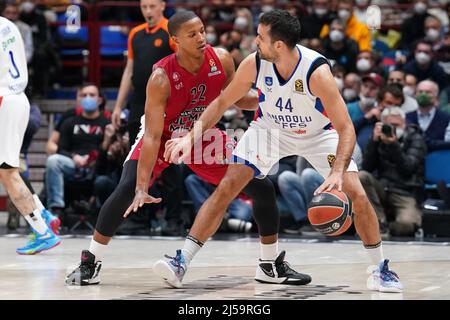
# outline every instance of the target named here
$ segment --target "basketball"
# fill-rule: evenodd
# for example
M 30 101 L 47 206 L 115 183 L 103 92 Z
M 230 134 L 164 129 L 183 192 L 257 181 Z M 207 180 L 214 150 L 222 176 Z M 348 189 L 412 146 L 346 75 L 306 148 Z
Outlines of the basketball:
M 308 207 L 308 218 L 313 228 L 322 233 L 328 236 L 336 236 L 345 232 L 352 225 L 352 204 L 351 200 L 346 193 L 338 191 L 336 188 L 328 192 L 326 191 L 313 197 Z

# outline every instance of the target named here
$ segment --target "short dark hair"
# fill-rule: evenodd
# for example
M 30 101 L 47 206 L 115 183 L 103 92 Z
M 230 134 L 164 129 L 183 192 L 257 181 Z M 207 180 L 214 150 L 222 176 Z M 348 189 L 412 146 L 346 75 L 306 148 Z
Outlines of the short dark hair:
M 6 1 L 4 0 L 0 0 L 0 13 L 1 13 L 5 10 L 6 6 Z
M 186 22 L 195 18 L 198 18 L 197 14 L 196 14 L 192 11 L 183 10 L 174 14 L 169 20 L 168 25 L 168 30 L 170 35 L 172 36 L 176 35 L 180 28 L 182 24 Z
M 300 40 L 300 34 L 301 28 L 299 20 L 295 17 L 291 15 L 288 11 L 279 9 L 275 9 L 275 10 L 264 13 L 260 18 L 259 22 L 264 25 L 270 26 L 270 34 L 271 38 L 275 41 L 279 40 L 284 42 L 289 48 L 294 48 Z
M 416 40 L 416 42 L 414 44 L 414 50 L 416 50 L 420 44 L 424 44 L 432 48 L 433 48 L 433 44 L 429 41 L 425 39 L 418 39 L 420 40 Z
M 378 93 L 378 101 L 382 101 L 387 93 L 389 93 L 397 99 L 401 99 L 401 105 L 404 103 L 405 99 L 402 89 L 401 85 L 397 83 L 392 83 L 394 84 L 389 84 L 381 88 Z

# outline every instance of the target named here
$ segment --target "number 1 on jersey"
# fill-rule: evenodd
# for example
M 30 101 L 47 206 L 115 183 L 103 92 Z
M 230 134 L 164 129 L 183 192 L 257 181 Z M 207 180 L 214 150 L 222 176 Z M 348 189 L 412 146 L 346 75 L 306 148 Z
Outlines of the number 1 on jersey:
M 20 77 L 20 73 L 14 60 L 13 52 L 11 51 L 9 51 L 10 58 L 12 66 L 14 73 L 10 70 L 12 69 L 10 67 L 9 72 L 12 78 L 15 79 L 19 78 Z
M 289 98 L 286 103 L 284 107 L 285 110 L 287 110 L 292 113 L 293 112 L 293 108 L 291 103 L 291 99 Z M 277 101 L 275 105 L 282 113 L 283 111 L 283 102 L 281 96 Z

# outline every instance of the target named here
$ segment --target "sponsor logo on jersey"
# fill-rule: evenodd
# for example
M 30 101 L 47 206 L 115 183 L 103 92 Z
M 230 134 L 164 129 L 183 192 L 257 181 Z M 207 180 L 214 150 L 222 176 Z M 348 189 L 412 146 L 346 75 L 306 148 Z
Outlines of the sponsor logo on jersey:
M 212 72 L 208 73 L 209 78 L 210 77 L 221 74 L 222 72 L 219 70 Z M 211 70 L 212 71 L 212 67 Z
M 180 76 L 177 72 L 173 72 L 172 77 L 172 79 L 176 82 L 180 80 Z
M 297 79 L 296 81 L 295 79 L 295 91 L 296 93 L 305 94 L 304 89 L 304 85 L 302 80 L 301 79 Z
M 332 154 L 330 154 L 327 156 L 327 160 L 329 164 L 330 168 L 332 168 L 335 162 L 336 158 L 336 156 Z
M 212 57 L 209 61 L 209 62 L 211 73 L 213 73 L 217 71 L 217 67 L 214 59 Z
M 305 130 L 299 129 L 301 130 L 294 131 L 294 133 L 299 134 L 306 134 L 307 131 Z
M 161 46 L 163 43 L 162 39 L 158 38 L 154 40 L 154 46 L 157 47 L 161 47 Z
M 181 82 L 177 84 L 175 84 L 175 89 L 177 90 L 181 90 L 179 89 L 183 88 L 183 83 Z

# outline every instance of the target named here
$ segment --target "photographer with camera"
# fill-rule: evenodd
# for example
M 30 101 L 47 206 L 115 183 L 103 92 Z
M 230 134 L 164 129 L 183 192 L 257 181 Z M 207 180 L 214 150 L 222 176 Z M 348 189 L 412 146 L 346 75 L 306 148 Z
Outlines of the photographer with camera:
M 123 117 L 121 117 L 121 126 L 115 131 L 113 124 L 106 125 L 104 137 L 96 164 L 96 168 L 95 169 L 96 175 L 94 183 L 94 194 L 96 202 L 96 207 L 100 208 L 116 187 L 120 179 L 122 171 L 122 165 L 129 151 L 129 135 L 126 131 L 126 123 L 122 122 Z
M 399 106 L 393 106 L 384 109 L 381 115 L 381 122 L 376 122 L 372 136 L 364 151 L 362 170 L 359 175 L 364 188 L 377 214 L 382 232 L 389 231 L 392 236 L 412 236 L 421 222 L 421 212 L 418 208 L 416 197 L 422 189 L 424 184 L 424 168 L 426 152 L 426 145 L 420 129 L 417 125 L 406 125 L 405 114 Z

